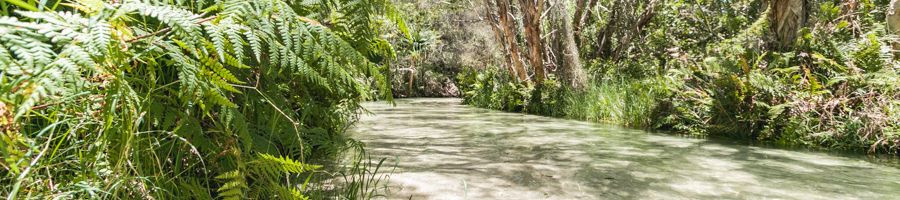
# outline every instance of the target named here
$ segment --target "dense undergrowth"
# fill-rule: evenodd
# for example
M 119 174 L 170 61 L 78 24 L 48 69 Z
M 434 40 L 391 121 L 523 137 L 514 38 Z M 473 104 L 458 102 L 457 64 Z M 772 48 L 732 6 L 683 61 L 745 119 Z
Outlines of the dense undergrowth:
M 494 59 L 491 49 L 496 48 L 491 40 L 487 40 L 482 36 L 491 32 L 484 30 L 485 22 L 480 20 L 482 17 L 478 11 L 477 1 L 467 0 L 448 0 L 444 1 L 420 0 L 397 0 L 395 6 L 404 13 L 404 18 L 409 28 L 409 37 L 404 37 L 396 31 L 392 34 L 388 34 L 388 41 L 397 48 L 397 61 L 390 66 L 392 87 L 395 97 L 457 97 L 460 93 L 455 78 L 464 66 L 470 66 L 481 65 Z
M 533 83 L 516 81 L 509 73 L 490 66 L 473 68 L 458 76 L 466 103 L 480 107 L 626 125 L 639 128 L 673 131 L 691 135 L 739 138 L 785 145 L 892 154 L 900 152 L 900 69 L 891 46 L 897 37 L 886 30 L 885 17 L 889 8 L 887 1 L 807 1 L 812 12 L 806 26 L 800 30 L 791 50 L 781 50 L 765 44 L 771 39 L 770 20 L 766 17 L 771 10 L 763 1 L 668 1 L 655 8 L 644 3 L 633 6 L 655 10 L 655 15 L 632 42 L 612 42 L 616 46 L 603 48 L 595 36 L 628 34 L 604 29 L 614 22 L 596 20 L 586 27 L 582 45 L 582 58 L 590 61 L 586 67 L 591 77 L 587 87 L 581 90 L 573 90 L 555 83 L 554 78 L 536 87 Z M 615 15 L 608 10 L 594 10 L 600 16 Z M 620 1 L 599 1 L 607 7 Z M 608 55 L 603 49 L 617 50 L 617 55 Z
M 368 173 L 382 166 L 369 164 L 365 156 L 355 156 L 350 168 L 343 168 L 335 162 L 347 150 L 357 149 L 356 155 L 363 155 L 360 144 L 344 136 L 345 131 L 358 114 L 361 100 L 392 97 L 384 65 L 394 57 L 393 49 L 379 34 L 386 25 L 397 25 L 404 31 L 403 23 L 389 1 L 336 0 L 332 1 L 230 0 L 205 1 L 129 1 L 72 0 L 68 1 L 0 1 L 0 133 L 0 195 L 10 199 L 171 199 L 306 199 L 305 194 L 338 196 L 351 199 L 372 197 L 371 185 L 379 181 Z M 319 183 L 330 179 L 329 174 L 345 177 L 345 190 Z

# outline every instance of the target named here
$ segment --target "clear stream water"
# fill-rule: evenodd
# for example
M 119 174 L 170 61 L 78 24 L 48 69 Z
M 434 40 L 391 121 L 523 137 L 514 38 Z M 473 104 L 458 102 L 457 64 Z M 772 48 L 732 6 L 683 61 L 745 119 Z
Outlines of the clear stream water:
M 803 199 L 900 199 L 900 170 L 894 160 L 873 159 L 864 156 L 840 155 L 817 152 L 760 147 L 646 132 L 614 126 L 473 108 L 460 104 L 460 99 L 403 99 L 396 102 L 396 107 L 383 103 L 368 103 L 364 106 L 374 114 L 363 116 L 352 132 L 355 138 L 365 142 L 371 156 L 388 158 L 388 163 L 396 163 L 387 185 L 387 199 Z

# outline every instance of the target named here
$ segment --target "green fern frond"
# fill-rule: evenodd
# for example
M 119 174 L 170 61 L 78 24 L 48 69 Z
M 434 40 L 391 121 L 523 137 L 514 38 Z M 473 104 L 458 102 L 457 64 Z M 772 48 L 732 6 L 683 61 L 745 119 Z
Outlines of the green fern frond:
M 301 3 L 278 0 L 244 1 L 236 0 L 119 1 L 79 0 L 75 2 L 61 1 L 67 7 L 34 12 L 22 12 L 0 17 L 0 100 L 9 106 L 23 136 L 33 141 L 53 141 L 53 151 L 34 168 L 35 172 L 25 178 L 22 188 L 35 198 L 45 198 L 64 193 L 60 198 L 174 198 L 181 197 L 192 198 L 255 199 L 278 198 L 306 199 L 299 189 L 287 183 L 299 173 L 308 173 L 321 167 L 292 159 L 301 155 L 315 155 L 321 151 L 336 151 L 340 147 L 304 148 L 307 143 L 330 142 L 334 138 L 324 136 L 340 132 L 359 107 L 360 96 L 368 96 L 371 77 L 380 77 L 381 66 L 368 60 L 369 51 L 385 45 L 371 44 L 378 36 L 379 12 L 356 8 L 374 8 L 378 2 L 306 1 Z M 90 191 L 62 187 L 52 190 L 42 187 L 47 177 L 70 179 L 72 173 L 96 174 L 83 179 Z M 334 16 L 337 26 L 323 26 L 311 18 Z M 103 153 L 83 161 L 82 150 Z M 250 80 L 260 81 L 250 89 L 236 86 Z M 152 162 L 158 156 L 172 156 L 171 162 Z M 255 153 L 276 150 L 286 157 Z M 104 137 L 81 137 L 83 133 L 103 133 Z M 138 170 L 123 172 L 122 162 Z M 73 167 L 71 163 L 81 163 L 98 168 Z M 131 188 L 122 186 L 133 182 L 140 187 Z M 302 124 L 294 128 L 285 121 Z M 208 179 L 209 174 L 218 174 L 213 181 Z M 1 191 L 11 191 L 9 187 L 0 186 Z M 239 158 L 253 157 L 248 163 Z M 95 188 L 110 189 L 106 194 Z M 159 188 L 142 188 L 146 184 Z M 127 154 L 122 149 L 135 150 Z
M 259 153 L 255 160 L 250 162 L 254 173 L 257 174 L 268 177 L 279 177 L 289 173 L 297 174 L 316 170 L 321 168 L 321 166 L 317 165 L 304 164 L 304 163 L 285 157 L 277 157 L 272 155 Z
M 267 195 L 265 196 L 269 196 L 274 199 L 280 199 L 301 200 L 309 200 L 309 197 L 308 197 L 304 195 L 296 188 L 289 188 L 284 186 L 278 185 L 274 185 L 270 187 L 268 188 L 270 188 Z
M 67 58 L 62 57 L 58 59 L 49 65 L 49 69 L 45 70 L 44 73 L 49 75 L 51 79 L 52 78 L 58 79 L 62 79 L 64 74 L 70 74 L 74 73 L 78 71 L 78 65 Z
M 185 36 L 198 36 L 201 29 L 200 25 L 194 24 L 197 20 L 198 16 L 189 11 L 172 6 L 159 6 L 131 1 L 125 1 L 128 2 L 121 5 L 121 10 L 128 12 L 136 12 L 144 16 L 155 18 L 172 28 L 177 32 Z
M 225 54 L 225 63 L 226 65 L 240 69 L 250 69 L 251 67 L 247 65 L 246 65 L 239 60 L 233 56 L 232 56 L 229 54 Z M 234 83 L 244 83 L 239 81 Z
M 254 31 L 250 30 L 244 33 L 247 38 L 248 43 L 252 50 L 255 58 L 257 62 L 259 62 L 262 52 L 262 42 L 260 38 Z
M 293 43 L 291 31 L 291 23 L 289 23 L 289 20 L 282 18 L 276 18 L 275 23 L 279 32 L 279 36 L 281 39 L 281 43 L 284 44 L 284 48 L 286 49 L 290 49 L 293 47 Z
M 164 45 L 164 48 L 169 52 L 167 53 L 171 58 L 174 62 L 174 64 L 179 67 L 178 72 L 178 77 L 181 82 L 180 84 L 185 94 L 189 95 L 189 98 L 194 98 L 197 96 L 201 86 L 198 78 L 199 69 L 188 57 L 183 54 L 179 53 L 182 50 L 171 45 Z
M 59 55 L 70 58 L 80 66 L 88 68 L 92 68 L 96 64 L 92 58 L 91 59 L 90 53 L 83 48 L 77 45 L 67 45 L 64 49 Z
M 225 33 L 232 47 L 232 53 L 238 56 L 234 58 L 237 58 L 240 62 L 244 56 L 244 42 L 240 32 L 245 29 L 244 27 L 237 25 L 230 19 L 223 20 L 222 24 L 225 29 Z
M 276 45 L 280 50 L 280 54 L 281 59 L 280 63 L 282 68 L 285 69 L 290 69 L 300 64 L 297 58 L 289 46 L 284 46 Z
M 211 70 L 217 76 L 229 82 L 234 83 L 242 84 L 243 82 L 241 81 L 233 74 L 227 69 L 224 67 L 222 63 L 217 62 L 213 59 L 209 57 L 206 58 L 205 66 Z M 230 57 L 232 56 L 228 56 L 225 58 Z
M 214 49 L 218 56 L 217 56 L 220 60 L 224 61 L 224 56 L 226 49 L 226 39 L 223 30 L 220 26 L 214 25 L 210 22 L 208 22 L 203 24 L 207 32 L 210 36 L 209 40 L 210 39 L 214 46 Z
M 248 189 L 247 183 L 244 176 L 242 172 L 238 170 L 226 172 L 215 177 L 215 178 L 225 182 L 217 190 L 219 198 L 233 200 L 245 199 L 245 190 Z
M 268 58 L 267 60 L 269 65 L 276 66 L 285 66 L 281 64 L 280 53 L 281 55 L 281 48 L 280 50 L 279 45 L 276 41 L 272 41 L 267 48 L 268 50 Z
M 303 59 L 310 60 L 314 60 L 318 59 L 318 55 L 321 54 L 322 51 L 316 43 L 311 39 L 305 39 L 304 42 L 303 46 L 304 48 L 302 52 Z
M 209 91 L 206 96 L 206 100 L 209 102 L 213 103 L 213 104 L 222 106 L 226 108 L 235 108 L 238 106 L 229 100 L 229 99 L 219 92 L 213 91 Z
M 251 4 L 250 6 L 250 1 L 238 0 L 230 0 L 222 2 L 223 8 L 221 14 L 222 16 L 239 17 L 247 14 L 250 10 Z
M 52 62 L 55 55 L 54 51 L 52 49 L 52 45 L 45 43 L 37 39 L 30 37 L 26 37 L 10 34 L 6 34 L 4 35 L 0 35 L 0 42 L 4 42 L 11 52 L 16 55 L 16 57 L 21 65 L 28 66 L 41 66 L 46 65 Z
M 0 70 L 7 71 L 8 66 L 13 64 L 14 57 L 13 59 L 13 57 L 10 53 L 6 46 L 1 43 L 0 44 Z M 1 31 L 0 34 L 4 34 Z
M 210 76 L 208 79 L 210 83 L 216 87 L 217 87 L 223 90 L 235 93 L 242 93 L 234 87 L 225 80 L 218 76 L 212 75 L 211 71 L 210 73 L 209 72 Z
M 221 109 L 220 115 L 220 119 L 226 124 L 226 130 L 239 138 L 239 141 L 242 145 L 242 149 L 251 149 L 253 145 L 253 141 L 247 120 L 244 115 L 238 109 L 232 108 Z
M 90 54 L 97 56 L 101 56 L 105 55 L 109 51 L 108 47 L 111 40 L 111 31 L 112 29 L 109 23 L 105 20 L 92 20 L 89 36 L 90 35 L 88 42 L 87 49 L 92 53 Z

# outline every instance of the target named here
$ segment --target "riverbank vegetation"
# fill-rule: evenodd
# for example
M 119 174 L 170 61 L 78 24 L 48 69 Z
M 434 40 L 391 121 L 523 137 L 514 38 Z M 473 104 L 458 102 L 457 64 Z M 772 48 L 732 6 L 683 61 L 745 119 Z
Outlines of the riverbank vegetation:
M 896 58 L 898 16 L 893 3 L 883 0 L 830 1 L 826 0 L 643 1 L 615 0 L 568 1 L 562 0 L 536 1 L 481 0 L 484 19 L 489 22 L 499 49 L 496 55 L 502 61 L 495 65 L 469 67 L 457 76 L 465 103 L 480 107 L 626 125 L 639 128 L 670 131 L 700 136 L 724 137 L 789 145 L 874 153 L 897 153 L 900 148 L 900 69 Z
M 0 6 L 0 129 L 0 194 L 9 199 L 219 199 L 301 199 L 334 196 L 351 199 L 373 197 L 372 188 L 380 179 L 369 173 L 382 165 L 370 165 L 359 143 L 343 135 L 358 114 L 361 100 L 392 99 L 386 65 L 396 57 L 393 48 L 381 35 L 384 30 L 395 29 L 404 34 L 406 27 L 392 3 L 384 0 L 284 1 L 279 0 L 113 1 L 86 0 L 44 1 L 2 0 Z M 352 149 L 353 160 L 341 161 L 345 152 Z M 349 167 L 343 167 L 340 162 L 350 162 Z M 332 177 L 345 180 L 331 182 Z
M 461 96 L 467 104 L 485 108 L 599 122 L 699 136 L 722 137 L 786 145 L 887 154 L 900 153 L 900 63 L 896 60 L 900 25 L 897 1 L 879 0 L 517 0 L 323 0 L 295 1 L 273 0 L 197 0 L 175 1 L 129 0 L 0 0 L 0 195 L 8 199 L 363 199 L 375 198 L 384 179 L 385 159 L 371 160 L 361 143 L 344 135 L 363 111 L 360 102 L 405 97 Z

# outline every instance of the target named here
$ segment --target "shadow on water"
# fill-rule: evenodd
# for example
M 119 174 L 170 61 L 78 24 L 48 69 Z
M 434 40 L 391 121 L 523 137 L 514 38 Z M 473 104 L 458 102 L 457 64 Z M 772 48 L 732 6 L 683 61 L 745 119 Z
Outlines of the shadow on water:
M 366 143 L 368 151 L 374 156 L 388 157 L 399 163 L 389 185 L 391 199 L 654 199 L 774 198 L 779 199 L 890 199 L 900 197 L 900 169 L 873 162 L 861 157 L 831 155 L 823 153 L 738 145 L 730 142 L 663 135 L 605 125 L 511 113 L 496 112 L 462 106 L 457 99 L 411 99 L 398 101 L 397 107 L 379 103 L 365 105 L 375 114 L 364 116 L 354 129 L 354 137 Z

